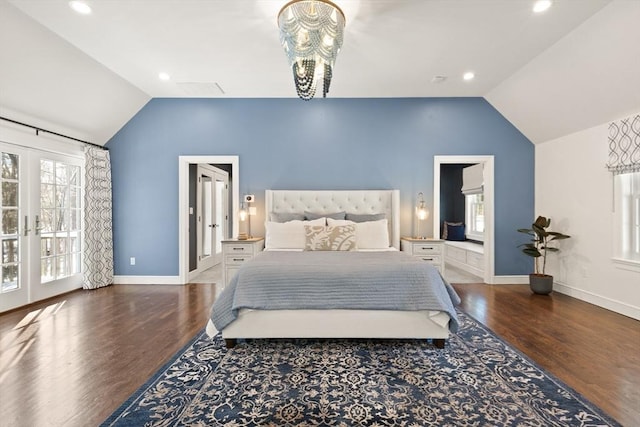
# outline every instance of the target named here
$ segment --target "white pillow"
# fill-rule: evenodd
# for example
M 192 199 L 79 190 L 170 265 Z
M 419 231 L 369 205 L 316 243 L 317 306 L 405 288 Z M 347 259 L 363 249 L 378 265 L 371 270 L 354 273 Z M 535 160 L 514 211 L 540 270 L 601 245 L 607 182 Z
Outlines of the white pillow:
M 324 226 L 326 220 L 324 217 L 315 220 L 307 221 L 295 220 L 282 223 L 268 221 L 265 224 L 266 235 L 265 236 L 265 249 L 304 249 L 306 240 L 304 225 L 319 225 Z
M 388 220 L 386 219 L 375 221 L 371 221 L 356 223 L 357 245 L 359 249 L 387 249 L 390 245 L 389 239 Z
M 356 223 L 348 220 L 334 220 L 330 218 L 327 218 L 327 222 L 329 226 L 336 226 L 354 224 L 356 225 L 356 231 L 357 249 L 386 249 L 390 247 L 388 224 L 388 220 L 386 219 Z

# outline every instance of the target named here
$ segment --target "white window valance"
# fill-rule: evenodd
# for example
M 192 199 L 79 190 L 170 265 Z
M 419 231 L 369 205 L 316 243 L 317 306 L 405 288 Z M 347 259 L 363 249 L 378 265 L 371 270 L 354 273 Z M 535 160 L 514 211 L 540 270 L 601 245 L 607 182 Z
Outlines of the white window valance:
M 484 182 L 483 173 L 483 164 L 479 163 L 471 166 L 466 167 L 462 170 L 463 176 L 463 184 L 461 189 L 462 193 L 466 195 L 479 194 L 483 193 L 483 186 Z
M 640 172 L 640 115 L 634 115 L 636 116 L 609 123 L 609 160 L 606 166 L 614 175 L 626 173 Z

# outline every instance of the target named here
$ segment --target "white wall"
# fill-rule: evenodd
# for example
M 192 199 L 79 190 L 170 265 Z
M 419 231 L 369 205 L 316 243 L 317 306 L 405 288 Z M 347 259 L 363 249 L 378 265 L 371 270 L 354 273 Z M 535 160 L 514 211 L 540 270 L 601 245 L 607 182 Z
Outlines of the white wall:
M 49 130 L 103 145 L 134 115 L 150 100 L 149 96 L 38 23 L 5 1 L 0 0 L 0 115 Z
M 640 1 L 615 0 L 485 95 L 487 100 L 535 144 L 541 143 L 591 127 L 620 116 L 640 105 L 640 91 L 637 84 L 640 73 L 640 56 L 638 48 L 640 37 Z
M 611 173 L 605 168 L 608 158 L 608 122 L 601 125 L 537 145 L 535 159 L 535 198 L 536 214 L 552 218 L 551 229 L 569 234 L 572 238 L 560 243 L 561 252 L 548 256 L 547 273 L 555 276 L 554 290 L 595 304 L 640 320 L 640 265 L 636 270 L 623 269 L 612 262 L 613 248 L 613 181 Z

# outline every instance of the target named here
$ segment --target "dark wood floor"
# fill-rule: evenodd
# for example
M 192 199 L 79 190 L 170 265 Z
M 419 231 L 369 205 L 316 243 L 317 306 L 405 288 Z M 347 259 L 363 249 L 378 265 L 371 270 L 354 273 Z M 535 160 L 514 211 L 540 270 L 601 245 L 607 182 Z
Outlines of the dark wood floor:
M 205 325 L 215 294 L 215 284 L 193 284 L 184 286 L 119 285 L 92 291 L 77 291 L 22 309 L 0 315 L 0 426 L 89 426 L 99 424 Z M 461 296 L 463 309 L 604 410 L 625 426 L 640 426 L 640 322 L 559 294 L 548 297 L 532 295 L 526 286 L 516 285 L 496 286 L 465 284 L 455 286 Z

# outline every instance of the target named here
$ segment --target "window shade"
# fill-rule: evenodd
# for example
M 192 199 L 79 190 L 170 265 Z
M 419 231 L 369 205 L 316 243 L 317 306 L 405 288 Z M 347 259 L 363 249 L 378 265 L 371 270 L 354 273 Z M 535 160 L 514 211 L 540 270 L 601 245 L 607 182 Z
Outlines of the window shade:
M 462 193 L 466 195 L 477 194 L 483 193 L 483 165 L 484 164 L 480 163 L 475 165 L 470 166 L 463 169 L 463 184 L 461 189 Z
M 609 128 L 609 160 L 606 166 L 614 175 L 626 173 L 640 172 L 640 115 L 635 116 L 610 123 Z

